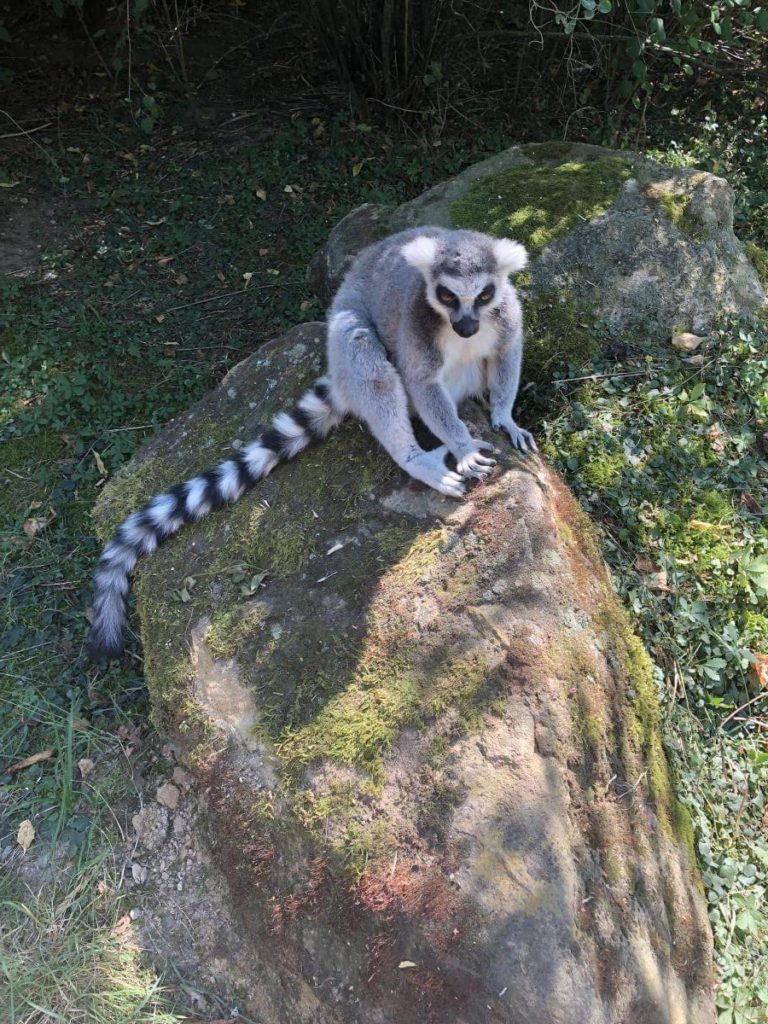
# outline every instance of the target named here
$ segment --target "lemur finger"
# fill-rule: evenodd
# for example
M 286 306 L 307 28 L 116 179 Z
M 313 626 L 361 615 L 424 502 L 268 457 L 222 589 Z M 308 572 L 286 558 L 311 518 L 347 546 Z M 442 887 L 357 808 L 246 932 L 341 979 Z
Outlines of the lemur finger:
M 479 450 L 493 451 L 495 447 L 494 443 L 488 442 L 480 439 L 472 438 L 473 441 Z
M 457 471 L 463 476 L 470 476 L 478 479 L 482 479 L 489 475 L 492 469 L 495 464 L 495 460 L 489 459 L 475 452 L 469 454 L 460 460 L 457 465 Z

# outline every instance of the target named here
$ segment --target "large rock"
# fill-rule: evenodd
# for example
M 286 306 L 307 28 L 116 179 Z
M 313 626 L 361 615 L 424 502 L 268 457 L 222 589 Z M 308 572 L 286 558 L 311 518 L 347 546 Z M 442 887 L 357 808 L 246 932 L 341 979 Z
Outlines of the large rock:
M 205 801 L 213 864 L 226 879 L 242 925 L 231 946 L 250 949 L 259 967 L 240 1008 L 265 1024 L 699 1024 L 713 1021 L 711 939 L 696 867 L 689 818 L 675 799 L 660 735 L 656 686 L 649 662 L 618 604 L 586 519 L 559 478 L 539 460 L 514 456 L 503 446 L 498 473 L 459 504 L 412 487 L 356 422 L 348 422 L 327 442 L 280 469 L 237 504 L 186 530 L 140 566 L 136 587 L 147 680 L 157 722 L 177 740 Z M 249 437 L 273 412 L 288 405 L 322 367 L 322 325 L 305 325 L 238 365 L 215 391 L 150 442 L 104 495 L 97 513 L 104 535 L 144 498 L 227 454 L 231 439 Z M 487 437 L 484 415 L 470 406 L 467 414 Z
M 704 333 L 716 316 L 723 314 L 751 315 L 766 301 L 758 274 L 733 231 L 733 191 L 723 178 L 690 168 L 669 168 L 639 154 L 582 144 L 554 142 L 516 146 L 478 164 L 398 208 L 368 204 L 353 211 L 337 225 L 312 267 L 309 282 L 326 298 L 333 293 L 355 254 L 372 241 L 401 228 L 432 224 L 479 229 L 495 235 L 509 235 L 527 244 L 533 256 L 526 297 L 534 303 L 533 341 L 540 330 L 572 327 L 564 318 L 563 301 L 577 308 L 576 322 L 596 313 L 613 332 L 638 331 L 644 336 L 665 335 L 675 328 Z

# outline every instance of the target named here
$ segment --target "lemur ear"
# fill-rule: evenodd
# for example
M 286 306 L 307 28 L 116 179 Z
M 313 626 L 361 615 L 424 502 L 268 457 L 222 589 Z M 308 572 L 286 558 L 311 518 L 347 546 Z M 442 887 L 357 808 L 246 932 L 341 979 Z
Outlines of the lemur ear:
M 422 235 L 410 240 L 401 250 L 402 257 L 413 267 L 423 272 L 434 264 L 438 249 L 437 241 L 431 237 Z
M 493 245 L 493 252 L 501 274 L 507 275 L 519 272 L 528 264 L 528 255 L 526 249 L 519 243 L 510 239 L 502 238 L 495 241 Z

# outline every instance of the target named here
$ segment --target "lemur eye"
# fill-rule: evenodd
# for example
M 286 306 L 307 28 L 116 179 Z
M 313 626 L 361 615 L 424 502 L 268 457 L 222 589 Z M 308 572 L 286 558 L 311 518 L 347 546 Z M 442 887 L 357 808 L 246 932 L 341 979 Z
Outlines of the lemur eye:
M 456 301 L 456 297 L 453 292 L 443 286 L 438 286 L 436 289 L 436 296 L 440 302 L 446 305 L 451 305 Z
M 476 301 L 482 304 L 486 304 L 491 301 L 495 293 L 495 289 L 493 285 L 489 283 L 477 297 Z

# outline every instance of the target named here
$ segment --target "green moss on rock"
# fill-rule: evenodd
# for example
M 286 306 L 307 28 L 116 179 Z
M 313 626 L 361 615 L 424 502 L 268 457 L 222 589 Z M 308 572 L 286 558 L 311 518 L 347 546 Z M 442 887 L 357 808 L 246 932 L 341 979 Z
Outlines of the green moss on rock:
M 700 241 L 704 236 L 702 225 L 690 214 L 691 196 L 687 191 L 674 191 L 666 182 L 659 182 L 646 185 L 645 194 L 657 202 L 668 220 L 681 232 L 696 241 Z M 695 177 L 691 183 L 697 183 Z
M 586 365 L 600 353 L 600 344 L 595 323 L 597 311 L 589 304 L 575 301 L 563 294 L 552 293 L 542 296 L 534 296 L 524 301 L 525 341 L 523 379 L 547 386 L 551 384 L 555 373 L 570 366 L 580 368 Z
M 633 175 L 631 165 L 616 156 L 584 162 L 572 161 L 558 164 L 520 165 L 478 181 L 450 208 L 455 227 L 476 229 L 498 236 L 511 236 L 523 242 L 535 256 L 554 239 L 571 231 L 581 223 L 595 219 L 613 204 L 623 183 Z M 540 152 L 537 158 L 544 158 Z
M 762 248 L 754 242 L 749 241 L 745 243 L 745 249 L 748 256 L 757 271 L 759 277 L 764 288 L 768 290 L 768 251 Z

